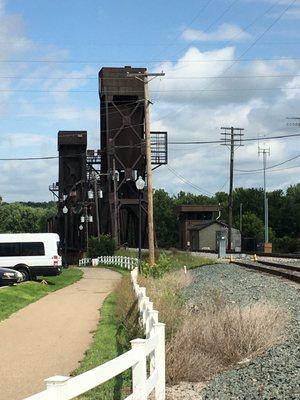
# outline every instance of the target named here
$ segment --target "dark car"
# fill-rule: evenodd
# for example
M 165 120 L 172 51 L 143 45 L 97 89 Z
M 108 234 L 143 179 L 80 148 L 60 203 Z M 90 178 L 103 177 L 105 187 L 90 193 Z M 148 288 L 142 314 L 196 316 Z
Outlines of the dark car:
M 18 271 L 6 268 L 0 268 L 0 286 L 11 285 L 15 283 L 19 283 L 22 282 L 23 278 L 22 274 Z

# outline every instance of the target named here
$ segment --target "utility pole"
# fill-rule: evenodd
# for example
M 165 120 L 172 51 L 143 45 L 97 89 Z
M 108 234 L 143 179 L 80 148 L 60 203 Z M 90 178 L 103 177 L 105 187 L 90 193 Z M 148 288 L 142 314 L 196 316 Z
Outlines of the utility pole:
M 240 203 L 240 233 L 242 233 L 242 223 L 243 209 L 243 203 Z
M 144 123 L 145 127 L 146 151 L 147 192 L 148 208 L 148 235 L 149 257 L 149 265 L 152 266 L 155 264 L 154 239 L 154 228 L 153 205 L 153 188 L 152 167 L 151 150 L 150 115 L 150 104 L 152 104 L 149 98 L 149 90 L 148 86 L 149 82 L 157 77 L 166 75 L 163 73 L 152 73 L 147 72 L 143 73 L 139 73 L 135 74 L 128 73 L 127 76 L 130 77 L 134 77 L 140 80 L 144 83 L 144 105 L 145 119 Z
M 86 250 L 88 253 L 88 245 L 89 237 L 88 220 L 88 208 L 86 203 L 84 207 L 85 221 L 85 227 L 86 243 Z
M 113 172 L 112 180 L 113 178 L 114 197 L 114 222 L 113 233 L 114 239 L 117 245 L 119 244 L 119 226 L 118 221 L 118 203 L 117 184 L 117 180 L 116 165 L 115 158 L 113 158 L 113 169 L 112 174 Z
M 258 147 L 258 155 L 263 155 L 263 171 L 264 191 L 264 239 L 265 245 L 270 242 L 269 241 L 269 234 L 268 229 L 269 231 L 268 224 L 268 201 L 266 189 L 266 171 L 267 155 L 271 156 L 270 155 L 270 148 L 264 148 Z
M 224 131 L 221 132 L 222 138 L 221 136 L 222 145 L 229 147 L 230 151 L 230 176 L 229 191 L 228 214 L 228 250 L 232 250 L 232 237 L 233 215 L 233 178 L 234 158 L 235 148 L 242 147 L 242 138 L 243 134 L 241 133 L 244 129 L 243 128 L 225 127 L 220 128 Z M 234 133 L 237 131 L 239 133 Z
M 100 228 L 99 211 L 98 194 L 98 186 L 97 177 L 95 173 L 94 176 L 94 196 L 95 202 L 96 216 L 97 232 L 97 236 L 100 237 Z

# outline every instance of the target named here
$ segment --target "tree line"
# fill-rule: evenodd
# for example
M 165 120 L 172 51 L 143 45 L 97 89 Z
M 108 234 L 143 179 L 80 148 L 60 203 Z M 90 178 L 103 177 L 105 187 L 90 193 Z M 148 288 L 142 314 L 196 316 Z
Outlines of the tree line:
M 176 209 L 178 205 L 183 205 L 196 204 L 203 205 L 207 204 L 216 205 L 220 204 L 221 210 L 221 216 L 220 220 L 226 223 L 228 222 L 228 194 L 224 192 L 217 192 L 213 197 L 182 192 L 172 195 L 168 194 L 164 189 L 155 190 L 154 197 L 154 213 L 157 241 L 159 246 L 167 248 L 177 246 L 179 239 L 179 221 Z M 269 236 L 275 251 L 295 252 L 299 244 L 300 234 L 300 183 L 295 185 L 291 185 L 286 191 L 278 190 L 268 192 L 269 218 Z M 242 204 L 243 213 L 242 216 L 242 233 L 243 237 L 262 241 L 264 237 L 264 196 L 263 189 L 258 188 L 236 188 L 233 193 L 234 202 L 233 213 L 233 224 L 235 228 L 239 229 L 240 225 L 240 204 Z
M 24 233 L 47 232 L 47 219 L 55 215 L 56 215 L 57 209 L 54 202 L 47 202 L 33 203 L 35 202 L 6 203 L 2 202 L 0 206 L 0 233 Z
M 221 216 L 220 220 L 226 223 L 228 219 L 228 194 L 224 192 L 218 192 L 213 196 L 198 195 L 181 191 L 177 194 L 171 195 L 161 188 L 154 191 L 154 214 L 157 242 L 159 247 L 168 248 L 178 246 L 179 238 L 179 220 L 176 206 L 193 204 L 206 205 L 221 205 Z M 300 239 L 300 183 L 290 186 L 286 191 L 278 190 L 268 192 L 269 212 L 269 234 L 270 240 L 274 245 L 274 250 L 292 252 L 296 250 Z M 0 207 L 0 233 L 13 232 L 46 232 L 47 225 L 46 220 L 57 213 L 56 203 L 52 202 L 30 202 L 8 203 L 1 202 Z M 240 222 L 240 204 L 243 204 L 242 229 L 243 237 L 259 240 L 263 240 L 264 234 L 264 226 L 263 189 L 258 188 L 236 188 L 233 193 L 234 201 L 233 216 L 234 226 L 239 230 Z

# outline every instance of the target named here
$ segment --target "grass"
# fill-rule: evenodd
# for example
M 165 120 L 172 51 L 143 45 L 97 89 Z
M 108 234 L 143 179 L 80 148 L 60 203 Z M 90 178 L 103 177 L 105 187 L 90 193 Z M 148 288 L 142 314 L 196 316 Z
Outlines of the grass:
M 224 302 L 219 302 L 212 304 L 206 304 L 197 311 L 187 312 L 183 322 L 175 334 L 169 341 L 167 345 L 167 363 L 166 367 L 168 383 L 175 384 L 181 381 L 204 381 L 211 378 L 215 375 L 232 367 L 249 361 L 258 355 L 262 354 L 267 350 L 284 339 L 288 319 L 284 311 L 271 304 L 258 302 L 250 306 L 230 306 Z
M 84 358 L 81 362 L 79 368 L 74 371 L 73 375 L 77 375 L 96 367 L 110 360 L 127 351 L 130 347 L 130 340 L 139 336 L 139 330 L 137 327 L 137 310 L 134 305 L 134 300 L 129 275 L 125 274 L 116 290 L 105 299 L 100 312 L 101 318 L 94 334 L 93 343 L 87 351 Z M 131 374 L 129 369 L 118 376 L 78 397 L 81 400 L 119 400 L 131 385 Z
M 159 321 L 166 324 L 166 334 L 167 340 L 173 336 L 183 321 L 185 316 L 184 308 L 185 300 L 182 295 L 182 289 L 191 282 L 190 272 L 186 276 L 182 270 L 179 270 L 174 272 L 168 272 L 159 279 L 150 277 L 139 276 L 139 283 L 142 287 L 146 287 L 147 294 L 153 303 L 153 308 L 159 311 Z
M 153 302 L 154 308 L 159 311 L 160 321 L 166 323 L 166 374 L 168 384 L 175 384 L 182 381 L 190 381 L 195 382 L 204 381 L 211 378 L 218 373 L 253 358 L 267 350 L 284 339 L 289 317 L 284 310 L 272 304 L 257 302 L 248 307 L 230 303 L 226 298 L 221 296 L 218 291 L 210 289 L 200 293 L 196 304 L 187 302 L 183 292 L 184 287 L 190 284 L 192 278 L 189 273 L 185 275 L 182 270 L 166 273 L 160 279 L 140 277 L 139 281 L 142 286 L 146 286 L 148 295 Z
M 0 289 L 0 321 L 1 321 L 7 318 L 12 314 L 31 303 L 36 301 L 49 293 L 60 289 L 77 281 L 82 277 L 83 273 L 82 270 L 71 268 L 64 271 L 58 276 L 47 278 L 48 285 L 41 284 L 40 282 L 32 281 L 25 282 L 21 284 L 16 285 Z
M 211 265 L 216 263 L 216 261 L 212 259 L 191 255 L 189 252 L 182 252 L 175 249 L 173 250 L 166 250 L 156 249 L 156 260 L 161 253 L 166 253 L 167 257 L 171 260 L 173 270 L 177 270 L 185 266 L 189 269 L 194 269 L 201 266 L 206 265 Z M 137 250 L 129 250 L 119 249 L 116 253 L 116 255 L 120 255 L 130 257 L 137 257 L 138 255 Z M 142 260 L 146 261 L 148 257 L 148 252 L 143 250 L 142 255 Z

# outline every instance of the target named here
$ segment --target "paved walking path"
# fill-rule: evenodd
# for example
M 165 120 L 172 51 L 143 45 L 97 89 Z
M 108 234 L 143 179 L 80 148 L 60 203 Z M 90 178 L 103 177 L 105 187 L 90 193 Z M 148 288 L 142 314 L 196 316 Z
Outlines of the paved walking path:
M 102 269 L 84 268 L 84 278 L 72 285 L 50 294 L 14 314 L 6 320 L 0 323 L 0 343 L 1 347 L 0 354 L 0 400 L 20 400 L 45 389 L 43 380 L 53 375 L 68 375 L 78 366 L 78 362 L 83 358 L 85 350 L 89 347 L 92 340 L 92 332 L 96 327 L 99 317 L 99 309 L 104 299 L 112 290 L 120 279 L 122 275 L 110 270 Z

